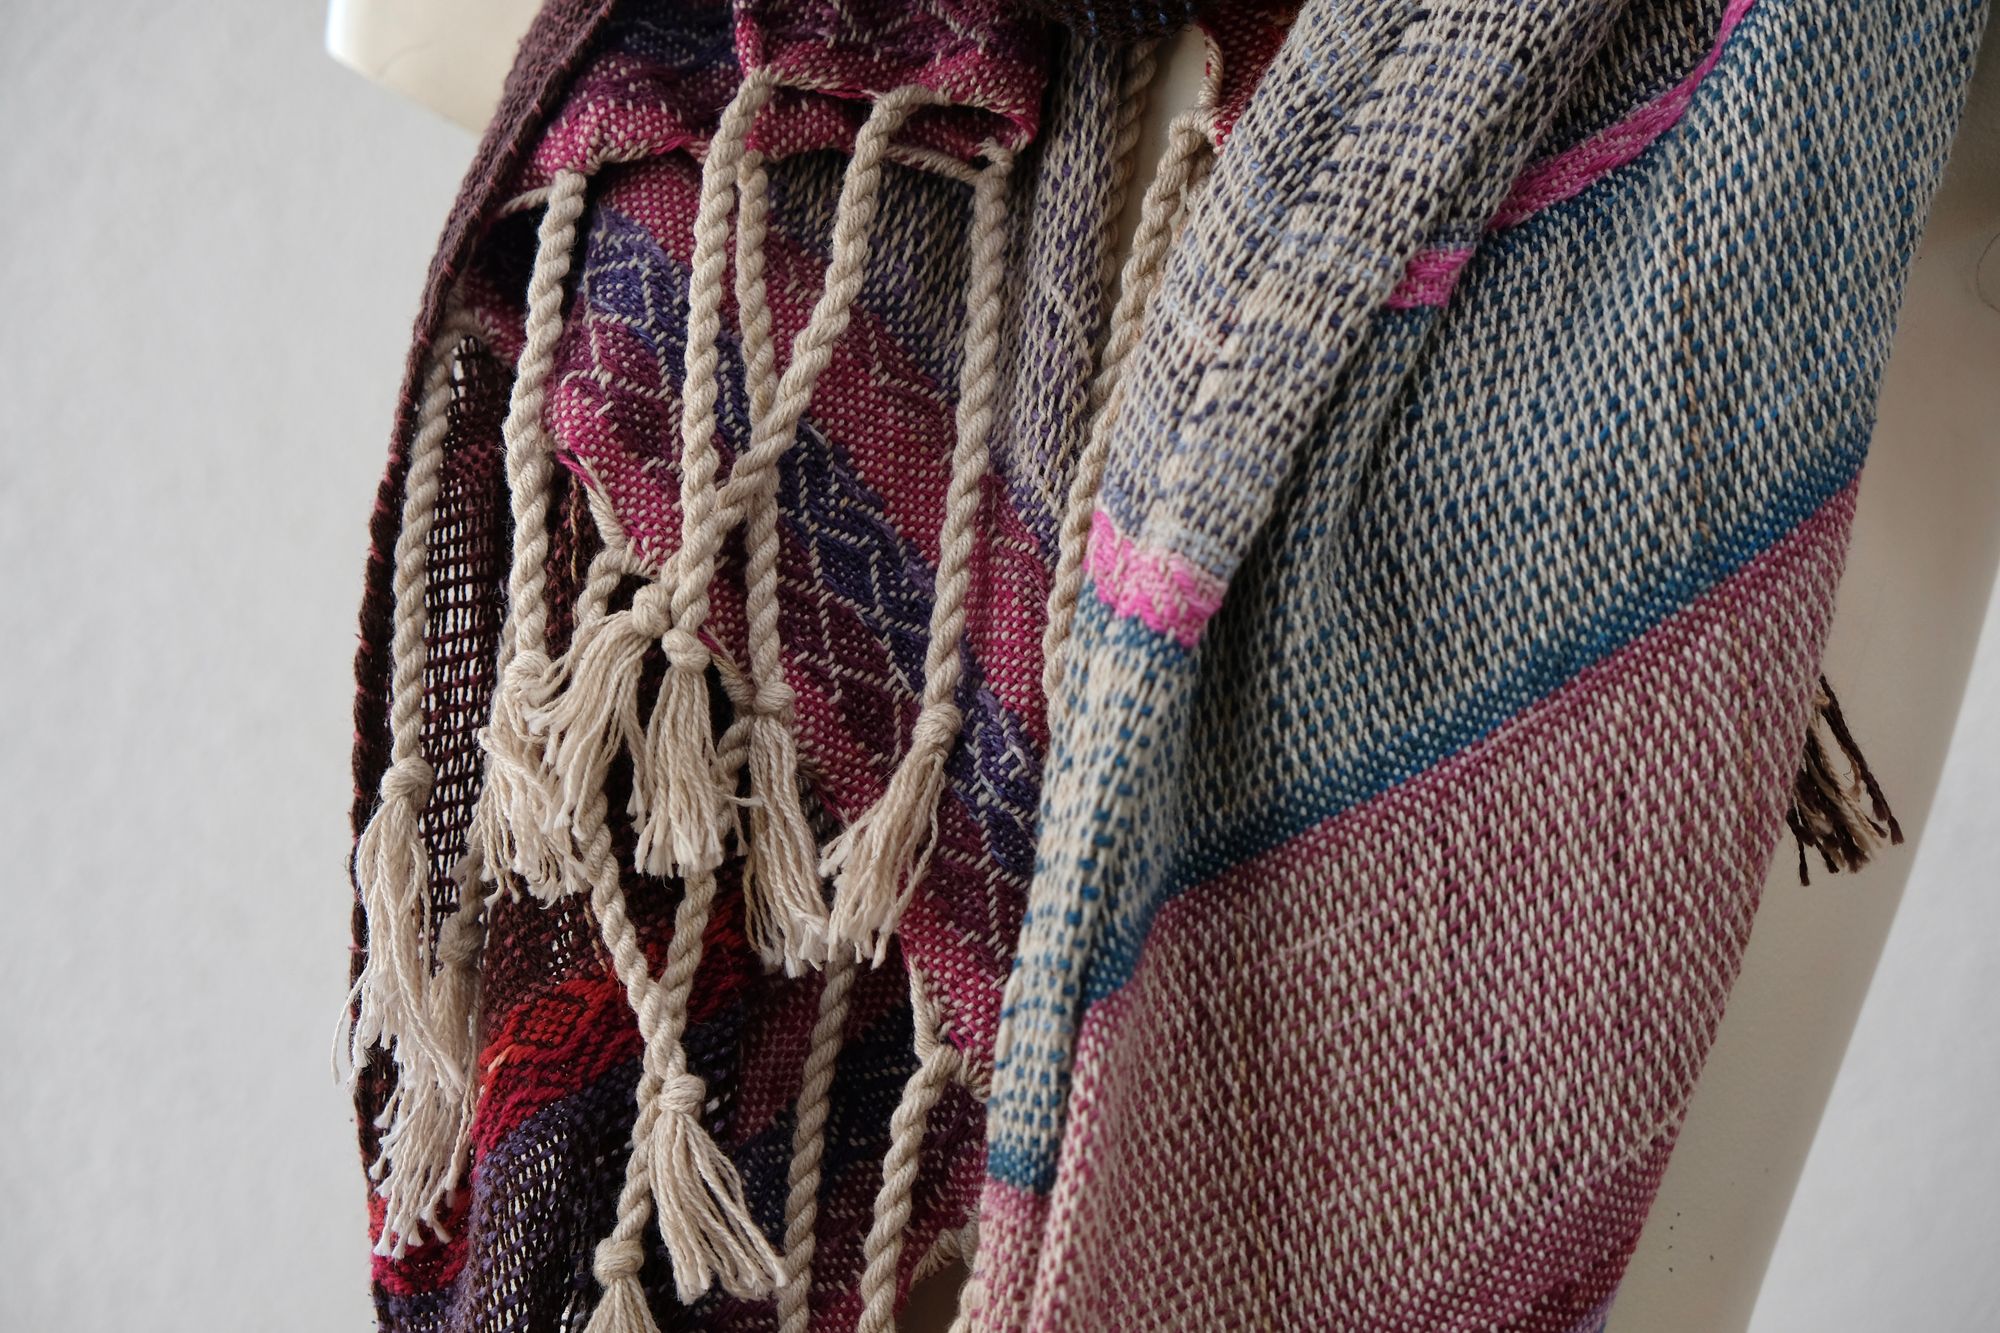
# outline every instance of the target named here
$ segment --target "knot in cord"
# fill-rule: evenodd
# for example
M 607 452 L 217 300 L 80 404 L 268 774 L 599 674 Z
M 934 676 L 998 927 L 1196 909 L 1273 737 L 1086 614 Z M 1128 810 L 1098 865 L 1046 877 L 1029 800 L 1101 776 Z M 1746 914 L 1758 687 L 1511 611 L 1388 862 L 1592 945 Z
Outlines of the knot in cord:
M 501 682 L 501 690 L 522 699 L 536 703 L 542 703 L 554 671 L 553 663 L 545 650 L 540 648 L 524 648 L 516 651 L 508 663 Z
M 635 593 L 629 612 L 636 633 L 648 639 L 657 638 L 666 632 L 673 622 L 670 587 L 666 582 L 657 580 L 647 584 Z
M 685 670 L 697 673 L 705 672 L 710 664 L 710 653 L 698 637 L 684 628 L 675 626 L 666 630 L 660 638 L 671 666 L 678 670 Z
M 614 1233 L 599 1243 L 596 1249 L 593 1264 L 593 1273 L 601 1285 L 608 1287 L 616 1282 L 638 1276 L 643 1266 L 644 1245 L 640 1234 L 630 1236 Z
M 437 956 L 440 963 L 446 966 L 469 966 L 477 960 L 481 945 L 479 919 L 482 914 L 481 904 L 474 898 L 463 901 L 457 911 L 445 918 L 438 931 Z
M 920 712 L 913 727 L 911 748 L 913 752 L 945 754 L 955 745 L 962 727 L 962 712 L 954 703 L 944 703 L 925 706 Z
M 658 1104 L 662 1113 L 699 1119 L 706 1098 L 706 1087 L 702 1080 L 683 1068 L 663 1079 Z
M 420 757 L 411 756 L 397 761 L 383 773 L 380 785 L 380 794 L 383 802 L 402 801 L 419 810 L 427 803 L 433 787 L 435 775 L 432 766 Z
M 750 711 L 759 715 L 773 717 L 782 717 L 790 711 L 795 701 L 795 693 L 787 681 L 777 677 L 757 679 L 754 693 L 749 702 Z
M 919 979 L 912 983 L 913 1049 L 921 1064 L 934 1069 L 940 1083 L 964 1080 L 968 1065 L 964 1052 L 946 1040 L 944 1010 L 925 980 Z

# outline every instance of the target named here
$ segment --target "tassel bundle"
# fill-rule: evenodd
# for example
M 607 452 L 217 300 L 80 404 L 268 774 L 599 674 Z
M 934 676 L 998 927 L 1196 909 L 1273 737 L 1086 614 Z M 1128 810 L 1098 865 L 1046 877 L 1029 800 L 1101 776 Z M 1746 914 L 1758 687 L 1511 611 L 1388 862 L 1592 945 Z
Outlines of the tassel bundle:
M 378 803 L 356 842 L 354 878 L 367 925 L 367 953 L 349 1000 L 351 1020 L 346 1053 L 350 1076 L 358 1076 L 373 1049 L 389 1053 L 395 1078 L 375 1119 L 379 1151 L 368 1172 L 385 1206 L 377 1252 L 393 1256 L 447 1233 L 445 1217 L 463 1175 L 475 1087 L 475 1026 L 465 978 L 480 943 L 460 927 L 477 921 L 478 910 L 462 908 L 447 919 L 440 933 L 436 973 L 430 956 L 434 916 L 431 870 L 432 852 L 421 830 L 436 776 L 422 754 L 429 542 L 436 521 L 457 360 L 481 335 L 467 318 L 454 315 L 440 334 L 441 352 L 426 377 L 405 483 L 402 523 L 396 542 L 390 715 L 391 761 L 380 779 Z
M 1808 848 L 1817 851 L 1828 873 L 1856 872 L 1869 863 L 1883 845 L 1901 845 L 1904 834 L 1877 779 L 1850 730 L 1837 699 L 1824 676 L 1820 676 L 1812 721 L 1806 737 L 1786 819 L 1797 843 L 1799 882 L 1809 884 Z M 1849 773 L 1844 777 L 1837 769 L 1820 732 L 1823 727 L 1843 757 Z
M 861 292 L 887 157 L 897 130 L 938 94 L 915 86 L 883 95 L 860 130 L 843 182 L 824 288 L 779 370 L 764 272 L 769 183 L 749 130 L 777 87 L 768 71 L 750 71 L 723 116 L 704 162 L 692 267 L 681 426 L 681 545 L 622 609 L 610 610 L 610 588 L 634 566 L 632 546 L 596 502 L 603 541 L 566 651 L 550 656 L 547 595 L 555 448 L 544 419 L 587 184 L 581 172 L 559 171 L 545 191 L 519 362 L 504 430 L 514 535 L 498 681 L 480 742 L 486 759 L 465 869 L 503 893 L 517 879 L 544 903 L 583 893 L 643 1035 L 643 1062 L 618 1221 L 592 1263 L 603 1292 L 587 1326 L 596 1333 L 654 1333 L 640 1274 L 647 1224 L 658 1225 L 684 1303 L 718 1285 L 743 1298 L 784 1290 L 787 1328 L 802 1318 L 811 1226 L 788 1225 L 784 1261 L 751 1217 L 735 1167 L 703 1121 L 707 1091 L 683 1050 L 690 996 L 730 842 L 741 845 L 749 936 L 765 962 L 792 975 L 827 968 L 814 1059 L 818 1112 L 799 1121 L 803 1158 L 814 1160 L 856 958 L 880 963 L 935 848 L 948 761 L 960 737 L 966 604 L 997 395 L 1009 155 L 994 146 L 972 180 L 971 259 L 957 425 L 926 658 L 912 739 L 881 798 L 822 851 L 805 810 L 792 686 L 785 678 L 779 627 L 777 471 Z M 371 952 L 357 1033 L 397 1048 L 405 1074 L 384 1113 L 382 1178 L 395 1199 L 384 1243 L 395 1252 L 421 1230 L 441 1237 L 469 1144 L 482 897 L 471 889 L 439 936 L 437 973 L 411 939 L 428 940 L 428 856 L 415 834 L 432 778 L 414 754 L 391 765 L 379 814 L 361 844 L 371 921 L 410 923 Z M 681 885 L 665 969 L 656 979 L 631 920 L 605 809 L 617 767 L 629 758 L 634 869 Z M 933 1040 L 915 1110 L 898 1118 L 901 1165 L 890 1184 L 889 1231 L 874 1240 L 871 1318 L 880 1324 L 882 1273 L 894 1268 L 924 1116 L 957 1069 Z M 718 446 L 719 340 L 732 239 L 752 433 L 725 478 Z M 723 545 L 742 529 L 748 663 L 718 663 L 704 634 Z M 718 745 L 709 698 L 717 669 L 740 716 Z M 793 1183 L 793 1212 L 810 1207 L 811 1163 Z M 737 781 L 747 781 L 746 827 L 738 827 Z M 661 664 L 650 708 L 644 687 Z

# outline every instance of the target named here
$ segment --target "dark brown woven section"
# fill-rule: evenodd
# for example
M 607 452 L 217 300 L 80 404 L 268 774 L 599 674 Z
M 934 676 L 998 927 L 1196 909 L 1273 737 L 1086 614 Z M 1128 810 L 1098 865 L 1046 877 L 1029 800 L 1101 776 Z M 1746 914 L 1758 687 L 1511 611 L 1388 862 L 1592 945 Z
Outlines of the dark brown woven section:
M 1110 0 L 1100 3 L 1089 0 L 1025 0 L 1023 8 L 1043 15 L 1084 36 L 1116 43 L 1166 36 L 1188 26 L 1201 10 L 1218 8 L 1216 0 Z
M 356 837 L 373 807 L 377 782 L 387 761 L 386 708 L 391 617 L 390 565 L 400 514 L 409 439 L 414 427 L 417 393 L 443 313 L 446 296 L 470 260 L 480 222 L 534 140 L 534 132 L 554 107 L 566 81 L 612 8 L 610 0 L 549 0 L 526 36 L 495 117 L 486 131 L 449 217 L 428 274 L 398 404 L 385 473 L 372 514 L 356 663 L 357 692 L 354 764 L 355 792 L 351 821 Z
M 440 915 L 456 908 L 455 870 L 466 849 L 472 809 L 480 786 L 482 762 L 474 734 L 490 712 L 508 559 L 504 467 L 500 437 L 511 375 L 484 351 L 461 359 L 461 374 L 436 525 L 432 532 L 426 593 L 425 717 L 423 751 L 435 771 L 435 783 L 422 825 L 425 842 L 433 852 L 433 881 Z
M 355 661 L 354 795 L 349 820 L 357 838 L 376 802 L 377 788 L 390 753 L 387 727 L 389 660 L 394 604 L 391 577 L 419 385 L 428 365 L 447 297 L 470 259 L 480 220 L 534 141 L 533 131 L 548 116 L 568 76 L 609 13 L 611 0 L 550 0 L 526 35 L 498 112 L 477 149 L 431 265 L 398 403 L 386 470 L 369 521 L 369 541 Z M 436 583 L 449 583 L 449 553 L 457 541 L 466 560 L 506 535 L 478 531 L 477 526 L 496 522 L 504 529 L 506 506 L 490 494 L 474 494 L 461 470 L 461 457 L 471 458 L 466 434 L 471 424 L 455 419 L 432 553 Z M 372 1160 L 376 1136 L 372 1112 L 380 1106 L 386 1063 L 379 1056 L 361 1073 L 356 1104 L 363 1152 Z M 475 708 L 478 679 L 466 665 L 477 654 L 480 635 L 446 647 L 442 654 L 459 674 L 443 687 L 452 707 Z M 432 748 L 436 719 L 426 717 L 426 754 L 440 768 L 441 788 L 453 798 L 436 800 L 425 831 L 435 834 L 434 820 L 459 818 L 461 787 L 443 788 L 448 757 Z M 353 953 L 350 978 L 358 975 L 366 953 L 366 922 L 357 891 L 352 914 Z M 504 403 L 505 385 L 472 390 L 479 404 Z M 493 420 L 480 448 L 489 448 L 497 466 L 499 418 Z M 464 618 L 468 631 L 475 617 L 472 593 L 451 610 Z M 489 657 L 497 644 L 497 631 L 483 636 Z M 454 771 L 450 780 L 463 783 L 464 774 Z

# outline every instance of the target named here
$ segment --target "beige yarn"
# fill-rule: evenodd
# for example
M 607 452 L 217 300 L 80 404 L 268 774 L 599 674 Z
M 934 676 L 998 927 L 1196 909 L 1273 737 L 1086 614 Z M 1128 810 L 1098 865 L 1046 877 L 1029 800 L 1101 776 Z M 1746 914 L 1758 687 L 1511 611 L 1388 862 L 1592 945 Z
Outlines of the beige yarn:
M 1137 151 L 1153 84 L 1160 70 L 1159 40 L 1144 40 L 1133 46 L 1126 56 L 1118 96 L 1119 115 L 1110 158 L 1111 169 L 1110 186 L 1103 209 L 1102 249 L 1104 289 L 1108 292 L 1115 288 L 1118 266 L 1118 248 L 1113 244 L 1137 166 Z M 1220 68 L 1212 41 L 1208 53 L 1215 70 Z
M 659 576 L 618 613 L 593 596 L 549 700 L 535 715 L 563 792 L 559 811 L 585 846 L 593 909 L 646 1041 L 633 1145 L 616 1225 L 595 1254 L 594 1271 L 605 1290 L 588 1326 L 595 1333 L 650 1333 L 653 1327 L 638 1280 L 646 1218 L 656 1210 L 682 1301 L 692 1301 L 717 1281 L 736 1295 L 757 1296 L 782 1286 L 787 1309 L 805 1311 L 825 1106 L 853 975 L 849 966 L 829 969 L 802 1099 L 784 1262 L 777 1258 L 749 1215 L 733 1165 L 699 1124 L 705 1089 L 687 1067 L 681 1039 L 710 910 L 734 775 L 745 764 L 751 773 L 752 918 L 766 956 L 797 971 L 816 954 L 822 908 L 808 825 L 798 801 L 796 750 L 777 637 L 775 471 L 859 294 L 889 139 L 911 111 L 934 96 L 915 88 L 883 97 L 862 129 L 843 186 L 826 286 L 779 376 L 762 282 L 767 191 L 762 162 L 745 149 L 750 125 L 774 86 L 767 73 L 747 77 L 709 148 L 696 230 L 683 413 L 682 544 Z M 641 870 L 679 872 L 684 884 L 664 974 L 654 982 L 628 913 L 604 818 L 604 776 L 619 749 L 632 753 Z M 720 546 L 746 519 L 751 524 L 747 580 L 753 654 L 747 677 L 722 663 L 725 688 L 746 712 L 717 745 L 708 718 L 706 673 L 714 659 L 699 638 Z M 737 241 L 737 285 L 751 370 L 753 439 L 722 486 L 715 440 L 720 307 L 733 195 L 743 194 Z M 638 734 L 636 690 L 653 641 L 666 647 L 669 669 L 650 723 Z
M 733 806 L 714 782 L 714 744 L 707 683 L 710 654 L 698 636 L 708 616 L 716 558 L 725 535 L 712 518 L 720 456 L 716 443 L 720 361 L 718 347 L 737 175 L 752 123 L 775 86 L 768 70 L 750 71 L 724 114 L 704 162 L 689 285 L 689 309 L 684 362 L 681 469 L 682 542 L 668 596 L 673 623 L 662 640 L 669 662 L 642 749 L 635 757 L 632 811 L 638 830 L 638 856 L 651 869 L 671 863 L 684 875 L 713 870 L 722 860 L 725 831 L 733 824 Z
M 640 1026 L 644 1046 L 631 1151 L 613 1232 L 599 1244 L 592 1270 L 606 1291 L 588 1327 L 601 1333 L 650 1330 L 654 1327 L 638 1282 L 646 1223 L 655 1213 L 671 1260 L 678 1294 L 684 1302 L 695 1300 L 717 1281 L 734 1294 L 754 1297 L 769 1291 L 778 1278 L 778 1261 L 751 1218 L 733 1164 L 700 1123 L 707 1089 L 688 1067 L 682 1042 L 691 994 L 717 889 L 712 873 L 688 877 L 676 913 L 665 968 L 657 981 L 627 909 L 622 878 L 606 820 L 606 799 L 601 791 L 580 814 L 592 908 L 604 944 Z M 609 591 L 623 575 L 621 553 L 609 550 L 593 561 L 584 614 L 594 619 L 604 615 Z
M 439 972 L 433 977 L 429 950 L 432 930 L 431 851 L 420 831 L 434 776 L 422 754 L 428 545 L 435 522 L 457 362 L 482 336 L 476 324 L 460 311 L 447 319 L 439 335 L 440 351 L 426 377 L 410 448 L 401 524 L 394 553 L 390 720 L 391 762 L 381 778 L 380 800 L 356 844 L 355 877 L 367 922 L 368 956 L 348 1001 L 352 1017 L 346 1048 L 349 1078 L 357 1076 L 374 1047 L 389 1051 L 397 1076 L 374 1125 L 382 1132 L 370 1174 L 386 1207 L 378 1252 L 399 1257 L 426 1235 L 449 1239 L 442 1216 L 463 1176 L 469 1134 L 474 1056 L 467 948 L 476 959 L 477 938 L 466 945 L 464 923 L 477 922 L 476 901 L 447 919 L 438 943 Z
M 770 1293 L 781 1277 L 779 1262 L 748 1212 L 734 1165 L 700 1123 L 707 1088 L 688 1067 L 682 1045 L 688 1002 L 717 888 L 712 874 L 690 876 L 677 911 L 665 969 L 656 982 L 629 916 L 608 829 L 600 824 L 589 853 L 593 885 L 591 903 L 618 976 L 637 1015 L 645 1044 L 631 1154 L 613 1233 L 598 1246 L 593 1269 L 615 1308 L 620 1283 L 636 1284 L 646 1217 L 655 1210 L 671 1260 L 677 1292 L 683 1303 L 695 1301 L 717 1281 L 733 1294 L 750 1298 Z
M 553 830 L 556 799 L 548 772 L 545 741 L 529 724 L 529 715 L 550 696 L 554 672 L 547 653 L 546 565 L 549 546 L 548 515 L 555 461 L 543 416 L 547 386 L 561 332 L 564 294 L 588 182 L 582 172 L 562 171 L 552 180 L 539 230 L 520 357 L 503 431 L 515 537 L 508 589 L 508 624 L 502 632 L 502 663 L 491 719 L 479 737 L 487 756 L 485 779 L 475 816 L 474 833 L 487 874 L 498 874 L 511 867 L 537 896 L 550 899 L 579 888 L 569 836 Z
M 569 650 L 552 662 L 547 647 L 546 565 L 553 458 L 542 417 L 586 182 L 564 172 L 548 188 L 506 438 L 515 532 L 501 685 L 482 741 L 488 756 L 476 847 L 492 875 L 511 867 L 542 898 L 583 891 L 645 1040 L 632 1143 L 614 1227 L 596 1247 L 592 1270 L 603 1290 L 586 1327 L 593 1333 L 656 1333 L 640 1279 L 647 1223 L 657 1220 L 683 1303 L 717 1285 L 743 1298 L 774 1294 L 784 1333 L 807 1327 L 828 1100 L 859 958 L 880 963 L 934 846 L 947 757 L 956 745 L 971 564 L 997 398 L 1011 156 L 993 146 L 971 174 L 970 275 L 956 427 L 918 719 L 886 793 L 820 855 L 802 801 L 794 703 L 784 672 L 779 611 L 777 473 L 863 286 L 885 168 L 905 121 L 940 95 L 914 86 L 881 95 L 860 130 L 842 182 L 824 287 L 780 370 L 765 282 L 770 182 L 749 132 L 777 86 L 770 71 L 750 71 L 725 112 L 705 158 L 695 230 L 683 388 L 680 546 L 621 610 L 610 609 L 619 581 L 637 571 L 632 549 L 597 495 L 592 497 L 606 545 L 590 568 Z M 782 1259 L 755 1226 L 734 1167 L 701 1122 L 707 1094 L 682 1045 L 720 864 L 736 822 L 738 775 L 747 772 L 746 900 L 751 937 L 763 958 L 795 975 L 817 965 L 825 972 L 796 1115 Z M 892 1143 L 867 1242 L 863 1329 L 888 1329 L 925 1126 L 945 1088 L 968 1077 L 963 1056 L 942 1039 L 942 1015 L 915 976 L 919 1066 L 892 1119 Z M 605 808 L 611 768 L 630 755 L 636 868 L 682 881 L 664 969 L 656 979 L 630 914 Z M 716 414 L 722 305 L 732 245 L 750 405 L 751 439 L 723 477 Z M 702 637 L 722 545 L 743 526 L 748 662 L 722 662 Z M 718 739 L 709 716 L 709 670 L 717 669 L 738 716 Z M 666 675 L 648 713 L 642 685 L 655 644 L 666 651 Z M 830 911 L 821 880 L 836 879 Z
M 752 71 L 726 113 L 705 162 L 691 291 L 683 435 L 683 542 L 655 582 L 640 590 L 629 607 L 579 631 L 532 723 L 545 736 L 564 795 L 557 813 L 571 815 L 597 789 L 620 748 L 633 754 L 633 802 L 640 869 L 656 874 L 710 870 L 722 860 L 722 837 L 734 824 L 734 802 L 716 782 L 715 745 L 709 720 L 706 672 L 714 659 L 700 638 L 719 549 L 728 536 L 776 486 L 775 465 L 795 437 L 798 423 L 859 293 L 877 209 L 883 161 L 891 137 L 913 110 L 937 98 L 926 88 L 899 89 L 880 98 L 859 133 L 842 188 L 825 288 L 792 347 L 792 355 L 727 482 L 718 486 L 714 409 L 719 358 L 716 352 L 732 197 L 750 123 L 774 87 L 768 71 Z M 766 738 L 760 754 L 752 741 L 753 786 L 760 804 L 796 779 L 796 764 Z M 650 721 L 639 731 L 635 695 L 644 660 L 654 641 L 664 644 L 670 666 Z M 776 691 L 766 688 L 775 659 L 775 612 L 758 633 L 767 668 L 756 684 L 767 711 L 778 713 Z M 772 952 L 796 966 L 814 954 L 797 931 L 789 949 L 777 944 Z M 775 560 L 775 552 L 753 553 L 754 561 Z M 774 798 L 766 812 L 782 811 Z
M 802 806 L 792 690 L 784 675 L 779 630 L 777 562 L 780 547 L 775 485 L 749 503 L 745 574 L 751 689 L 747 712 L 750 832 L 745 870 L 748 936 L 766 962 L 796 976 L 825 957 L 826 914 L 815 838 Z M 753 433 L 769 414 L 776 391 L 776 360 L 765 280 L 765 241 L 768 228 L 768 178 L 761 154 L 746 151 L 738 171 L 739 211 L 736 252 L 736 293 Z
M 368 925 L 368 957 L 350 998 L 359 1004 L 350 1027 L 349 1068 L 358 1072 L 372 1047 L 422 1042 L 421 997 L 429 935 L 430 857 L 417 826 L 429 797 L 433 775 L 421 752 L 426 616 L 424 604 L 430 531 L 434 525 L 453 386 L 456 346 L 438 358 L 428 374 L 410 451 L 402 518 L 394 555 L 394 613 L 390 718 L 391 762 L 381 778 L 379 803 L 357 842 L 355 871 Z
M 1058 559 L 1051 583 L 1043 645 L 1043 692 L 1053 728 L 1067 707 L 1063 685 L 1068 647 L 1084 579 L 1084 562 L 1119 401 L 1120 371 L 1142 333 L 1147 307 L 1159 284 L 1169 246 L 1214 161 L 1216 100 L 1219 96 L 1220 56 L 1212 40 L 1201 102 L 1169 123 L 1167 147 L 1142 199 L 1140 219 L 1118 285 L 1118 294 L 1091 395 L 1092 419 L 1089 437 L 1076 463 L 1059 530 Z
M 845 956 L 833 955 L 826 960 L 818 1011 L 796 1105 L 792 1157 L 789 1169 L 782 1279 L 778 1295 L 779 1333 L 804 1333 L 808 1326 L 810 1277 L 815 1250 L 819 1190 L 829 1098 L 857 966 Z
M 969 288 L 954 451 L 942 530 L 920 708 L 910 744 L 879 801 L 855 819 L 827 848 L 820 869 L 835 878 L 835 898 L 829 922 L 830 943 L 880 965 L 906 905 L 924 874 L 935 840 L 947 758 L 958 740 L 963 719 L 955 698 L 963 675 L 962 653 L 976 524 L 989 462 L 988 441 L 997 402 L 1008 220 L 1006 204 L 1012 156 L 989 144 L 984 154 L 988 162 L 973 185 Z

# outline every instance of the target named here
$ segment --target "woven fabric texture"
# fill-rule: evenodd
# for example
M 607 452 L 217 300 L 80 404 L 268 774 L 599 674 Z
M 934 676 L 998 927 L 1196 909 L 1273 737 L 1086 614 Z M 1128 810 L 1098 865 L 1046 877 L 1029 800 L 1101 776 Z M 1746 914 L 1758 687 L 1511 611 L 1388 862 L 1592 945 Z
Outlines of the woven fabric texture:
M 1901 283 L 1947 148 L 1984 12 L 1973 0 L 1462 0 L 1093 6 L 982 1 L 624 0 L 547 7 L 434 266 L 376 518 L 357 680 L 355 1095 L 370 1183 L 376 1310 L 384 1330 L 886 1330 L 918 1275 L 965 1259 L 964 1329 L 1586 1329 L 1601 1327 L 1671 1149 L 1787 822 L 1835 867 L 1894 826 L 1817 674 Z M 1210 75 L 1154 178 L 1131 160 L 1157 34 L 1191 21 L 1208 34 Z M 1114 220 L 1143 191 L 1139 236 L 1114 276 Z

